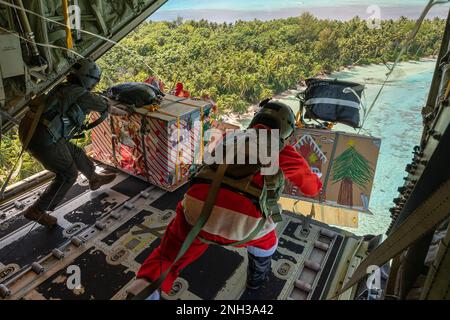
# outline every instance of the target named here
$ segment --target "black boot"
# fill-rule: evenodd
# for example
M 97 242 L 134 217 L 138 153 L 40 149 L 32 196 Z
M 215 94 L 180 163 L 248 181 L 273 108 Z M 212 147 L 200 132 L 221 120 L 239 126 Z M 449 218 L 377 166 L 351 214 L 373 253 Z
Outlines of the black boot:
M 271 256 L 267 257 L 257 257 L 249 253 L 248 254 L 248 264 L 247 281 L 246 285 L 248 289 L 253 290 L 257 290 L 268 280 L 271 269 L 271 264 L 272 258 Z
M 56 226 L 57 222 L 57 218 L 54 217 L 42 211 L 33 205 L 32 205 L 23 212 L 25 218 L 29 220 L 34 221 L 50 229 Z
M 117 176 L 115 173 L 110 173 L 112 174 L 99 175 L 101 174 L 94 174 L 92 178 L 91 178 L 89 182 L 90 188 L 93 191 L 97 190 L 102 186 L 110 183 L 114 181 Z

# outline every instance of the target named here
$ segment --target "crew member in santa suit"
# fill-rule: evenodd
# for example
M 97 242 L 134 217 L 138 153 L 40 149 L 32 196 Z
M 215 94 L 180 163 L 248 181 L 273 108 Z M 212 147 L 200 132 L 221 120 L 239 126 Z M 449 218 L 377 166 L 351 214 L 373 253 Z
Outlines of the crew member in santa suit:
M 183 200 L 178 205 L 175 218 L 169 225 L 159 247 L 152 252 L 142 265 L 137 274 L 137 279 L 131 284 L 127 290 L 129 297 L 135 296 L 159 278 L 169 267 L 173 266 L 161 286 L 162 291 L 169 293 L 180 271 L 200 257 L 208 249 L 208 245 L 212 243 L 225 246 L 246 247 L 248 252 L 248 269 L 246 287 L 251 290 L 258 290 L 265 282 L 270 274 L 272 257 L 278 247 L 278 240 L 276 232 L 276 219 L 264 214 L 262 208 L 269 208 L 271 203 L 277 203 L 284 189 L 285 178 L 299 188 L 305 196 L 314 197 L 322 190 L 322 183 L 318 175 L 312 172 L 307 162 L 288 142 L 295 131 L 295 117 L 291 108 L 283 103 L 267 100 L 261 103 L 261 109 L 255 116 L 249 128 L 273 130 L 278 129 L 280 138 L 279 171 L 275 180 L 277 186 L 275 194 L 278 199 L 266 199 L 268 204 L 261 204 L 261 198 L 257 199 L 249 193 L 239 189 L 235 184 L 223 182 L 220 189 L 210 216 L 205 226 L 184 255 L 172 266 L 188 234 L 199 218 L 210 188 L 213 176 L 205 180 L 205 174 L 195 177 Z M 253 186 L 262 190 L 266 181 L 259 170 L 249 178 Z M 146 299 L 151 300 L 160 299 L 161 292 L 158 290 Z M 251 240 L 250 237 L 259 226 L 259 232 Z

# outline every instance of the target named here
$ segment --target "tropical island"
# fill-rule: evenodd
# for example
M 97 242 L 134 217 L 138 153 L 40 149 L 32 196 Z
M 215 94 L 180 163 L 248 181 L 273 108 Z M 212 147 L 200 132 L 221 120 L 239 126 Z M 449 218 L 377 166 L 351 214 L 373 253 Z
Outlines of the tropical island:
M 144 24 L 120 43 L 144 58 L 133 56 L 122 48 L 115 47 L 99 61 L 104 71 L 102 87 L 105 88 L 115 83 L 145 80 L 151 73 L 146 64 L 150 66 L 171 89 L 178 82 L 182 82 L 187 90 L 197 97 L 208 96 L 217 102 L 221 112 L 245 112 L 248 105 L 296 86 L 300 80 L 320 74 L 327 74 L 347 66 L 394 62 L 400 50 L 400 45 L 413 28 L 416 21 L 405 18 L 394 20 L 382 21 L 378 29 L 370 29 L 367 21 L 357 18 L 346 22 L 334 20 L 320 20 L 308 13 L 296 18 L 280 19 L 269 21 L 239 21 L 233 24 L 221 24 L 209 22 L 205 20 L 197 21 L 150 22 Z M 425 57 L 437 55 L 444 28 L 445 20 L 437 19 L 424 21 L 420 32 L 406 54 L 402 57 L 402 61 L 415 60 Z
M 220 114 L 245 113 L 250 105 L 262 99 L 279 94 L 297 86 L 304 78 L 327 74 L 349 66 L 388 63 L 395 61 L 403 41 L 414 26 L 415 21 L 405 18 L 383 21 L 378 28 L 369 28 L 367 21 L 357 18 L 345 22 L 334 20 L 320 20 L 309 14 L 304 14 L 300 17 L 267 21 L 239 21 L 235 23 L 213 23 L 205 20 L 197 21 L 148 22 L 143 24 L 123 40 L 98 62 L 104 71 L 103 80 L 98 90 L 104 89 L 114 84 L 132 81 L 143 81 L 150 76 L 158 76 L 170 90 L 180 81 L 193 97 L 207 97 L 216 100 Z M 419 33 L 402 60 L 414 60 L 437 55 L 446 21 L 437 18 L 425 21 Z M 0 158 L 0 182 L 4 180 L 21 149 L 16 132 L 12 130 L 3 137 Z M 31 156 L 25 155 L 20 171 L 15 176 L 15 182 L 26 178 L 43 169 Z M 89 137 L 84 141 L 79 141 L 80 145 L 89 143 Z

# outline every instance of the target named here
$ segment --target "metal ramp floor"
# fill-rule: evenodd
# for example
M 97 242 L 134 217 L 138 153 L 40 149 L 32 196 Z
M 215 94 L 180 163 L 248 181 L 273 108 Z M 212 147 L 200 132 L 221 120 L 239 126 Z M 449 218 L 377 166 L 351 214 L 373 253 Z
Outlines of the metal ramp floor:
M 40 187 L 16 198 L 0 207 L 3 218 L 0 222 L 0 299 L 52 300 L 57 299 L 124 299 L 126 286 L 132 281 L 140 265 L 158 245 L 167 225 L 174 216 L 176 207 L 186 191 L 187 185 L 173 193 L 169 193 L 137 179 L 121 173 L 113 183 L 95 192 L 89 191 L 87 181 L 81 176 L 54 214 L 58 219 L 58 227 L 49 231 L 28 221 L 20 215 L 24 208 L 32 203 L 45 186 Z M 348 259 L 349 248 L 354 248 L 361 240 L 346 232 L 312 221 L 306 226 L 304 219 L 291 213 L 285 213 L 283 222 L 278 225 L 279 247 L 273 258 L 273 265 L 270 280 L 260 291 L 246 291 L 245 284 L 247 263 L 246 250 L 211 246 L 200 259 L 182 271 L 169 295 L 162 295 L 165 300 L 185 299 L 228 300 L 320 299 L 326 296 L 330 281 L 342 259 Z M 80 270 L 81 286 L 70 290 L 68 286 L 74 267 Z

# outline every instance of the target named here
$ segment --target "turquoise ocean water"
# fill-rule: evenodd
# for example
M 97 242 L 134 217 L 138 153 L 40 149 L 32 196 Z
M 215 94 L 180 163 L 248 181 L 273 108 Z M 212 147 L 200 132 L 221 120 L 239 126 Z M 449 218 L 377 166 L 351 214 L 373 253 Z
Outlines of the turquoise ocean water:
M 389 208 L 393 205 L 392 201 L 398 194 L 397 190 L 403 183 L 406 165 L 411 161 L 413 147 L 419 143 L 422 131 L 421 110 L 427 99 L 436 61 L 429 61 L 403 63 L 398 66 L 389 84 L 385 89 L 366 124 L 364 133 L 382 138 L 382 147 L 376 174 L 374 188 L 369 208 L 375 215 L 361 215 L 359 230 L 349 230 L 358 234 L 380 234 L 385 232 L 391 222 Z M 377 0 L 371 1 L 349 0 L 197 0 L 170 0 L 150 19 L 155 20 L 171 20 L 181 17 L 189 19 L 204 19 L 220 22 L 232 22 L 240 19 L 244 20 L 259 19 L 264 20 L 297 16 L 306 10 L 321 18 L 348 19 L 357 15 L 364 18 L 370 16 L 365 10 L 372 5 L 381 6 L 381 19 L 395 19 L 403 15 L 412 18 L 417 18 L 429 0 Z M 350 70 L 333 74 L 332 77 L 366 84 L 366 104 L 370 105 L 388 71 L 384 65 L 371 65 L 373 66 L 357 67 Z M 449 5 L 436 7 L 428 16 L 447 17 Z M 353 132 L 353 129 L 343 126 L 337 126 L 338 130 Z M 291 99 L 285 101 L 295 109 L 299 106 Z M 249 119 L 240 119 L 243 126 L 249 123 Z
M 362 134 L 371 135 L 382 139 L 381 151 L 375 177 L 375 182 L 370 205 L 370 209 L 374 215 L 360 215 L 360 225 L 356 233 L 361 234 L 377 234 L 384 233 L 391 222 L 389 210 L 393 205 L 392 200 L 398 196 L 397 188 L 404 184 L 403 177 L 406 177 L 405 166 L 411 162 L 413 147 L 419 144 L 423 129 L 421 111 L 426 102 L 436 63 L 435 59 L 419 62 L 401 63 L 391 77 L 389 84 L 384 90 L 367 121 Z M 350 70 L 332 74 L 331 77 L 343 80 L 354 81 L 366 85 L 364 102 L 368 107 L 372 103 L 385 77 L 387 70 L 384 65 L 373 65 L 362 67 L 357 67 Z M 340 124 L 334 129 L 349 132 L 356 133 L 354 129 Z M 298 104 L 290 100 L 285 100 L 294 110 L 298 110 Z
M 405 168 L 411 161 L 413 148 L 420 143 L 423 129 L 421 111 L 427 100 L 436 62 L 435 60 L 424 60 L 420 62 L 412 62 L 400 63 L 394 72 L 367 120 L 361 134 L 377 137 L 382 139 L 381 149 L 375 176 L 373 191 L 370 203 L 370 210 L 374 215 L 361 214 L 359 228 L 348 230 L 361 235 L 368 234 L 384 234 L 391 222 L 389 209 L 393 206 L 392 200 L 398 196 L 397 189 L 404 184 L 403 179 L 406 175 Z M 365 84 L 366 89 L 362 102 L 368 107 L 372 104 L 386 76 L 387 70 L 384 65 L 371 65 L 353 68 L 349 70 L 335 73 L 328 77 Z M 300 108 L 295 98 L 295 92 L 291 92 L 279 100 L 291 106 L 295 113 Z M 247 128 L 251 120 L 251 114 L 237 120 L 243 128 Z M 352 128 L 344 125 L 336 125 L 334 130 L 355 133 L 359 133 Z

